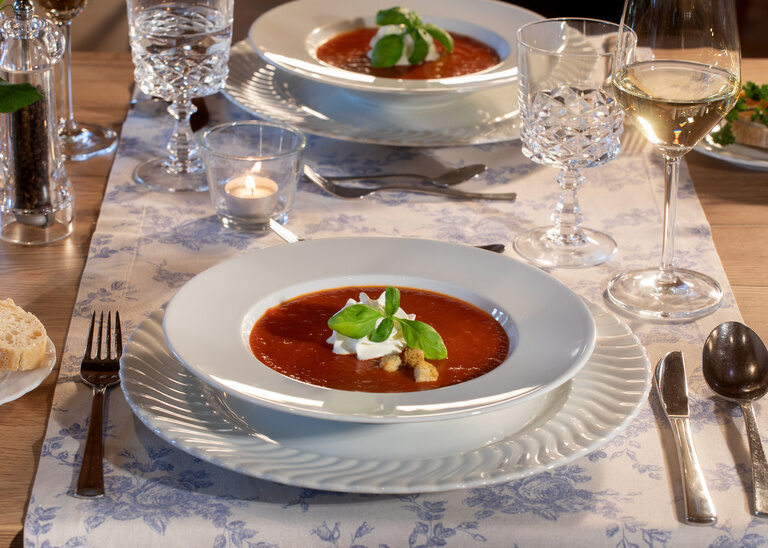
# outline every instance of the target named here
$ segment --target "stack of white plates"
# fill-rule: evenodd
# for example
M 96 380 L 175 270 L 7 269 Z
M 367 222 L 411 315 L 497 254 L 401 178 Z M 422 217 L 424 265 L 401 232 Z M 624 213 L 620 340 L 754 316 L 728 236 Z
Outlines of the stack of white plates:
M 314 52 L 325 40 L 343 31 L 362 26 L 375 26 L 374 17 L 382 4 L 374 0 L 297 0 L 279 6 L 265 13 L 252 24 L 248 40 L 234 45 L 231 52 L 230 75 L 224 93 L 234 102 L 256 116 L 292 124 L 309 133 L 376 144 L 411 146 L 443 146 L 488 143 L 519 138 L 517 97 L 516 32 L 521 25 L 542 17 L 518 6 L 494 0 L 411 0 L 408 5 L 426 21 L 478 39 L 491 46 L 500 54 L 501 63 L 484 71 L 460 77 L 426 80 L 405 80 L 368 76 L 337 69 L 318 60 Z
M 237 472 L 289 484 L 339 491 L 375 493 L 412 493 L 471 487 L 522 477 L 568 462 L 605 444 L 635 417 L 650 388 L 650 365 L 644 349 L 627 327 L 600 307 L 587 304 L 557 280 L 539 270 L 510 258 L 469 247 L 422 240 L 397 238 L 335 238 L 273 247 L 246 254 L 211 268 L 189 281 L 163 310 L 158 310 L 142 322 L 126 346 L 121 371 L 123 391 L 136 415 L 159 436 L 199 458 Z M 258 361 L 249 350 L 248 337 L 252 326 L 265 310 L 289 298 L 318 290 L 351 285 L 391 285 L 432 290 L 459 298 L 486 310 L 500 322 L 510 337 L 510 355 L 495 370 L 470 381 L 441 389 L 395 394 L 350 392 L 308 385 L 281 375 Z M 430 261 L 386 259 L 390 257 L 430 257 Z

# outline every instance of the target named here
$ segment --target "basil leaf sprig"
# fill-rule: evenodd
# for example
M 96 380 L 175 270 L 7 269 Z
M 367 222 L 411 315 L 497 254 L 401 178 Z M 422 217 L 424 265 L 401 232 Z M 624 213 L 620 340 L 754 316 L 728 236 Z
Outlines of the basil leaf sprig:
M 447 358 L 447 350 L 439 333 L 431 326 L 423 322 L 395 317 L 400 303 L 400 292 L 396 287 L 388 286 L 385 292 L 385 303 L 382 312 L 370 306 L 358 303 L 344 308 L 329 319 L 327 324 L 329 328 L 345 336 L 356 339 L 360 339 L 367 336 L 371 342 L 382 342 L 389 337 L 396 323 L 400 328 L 407 345 L 412 348 L 418 348 L 424 351 L 425 358 L 438 360 Z
M 385 68 L 394 66 L 401 57 L 405 44 L 405 36 L 410 35 L 414 44 L 414 48 L 408 58 L 408 62 L 413 65 L 421 63 L 429 53 L 429 44 L 428 40 L 430 36 L 442 44 L 446 52 L 452 52 L 454 45 L 453 38 L 443 29 L 431 23 L 424 23 L 414 11 L 400 7 L 394 7 L 386 10 L 380 10 L 376 16 L 376 22 L 378 26 L 391 25 L 401 25 L 403 29 L 402 33 L 384 36 L 376 43 L 371 54 L 371 63 L 374 68 Z
M 4 80 L 0 79 L 0 113 L 9 113 L 20 109 L 42 98 L 42 96 L 36 87 L 28 83 L 12 84 Z

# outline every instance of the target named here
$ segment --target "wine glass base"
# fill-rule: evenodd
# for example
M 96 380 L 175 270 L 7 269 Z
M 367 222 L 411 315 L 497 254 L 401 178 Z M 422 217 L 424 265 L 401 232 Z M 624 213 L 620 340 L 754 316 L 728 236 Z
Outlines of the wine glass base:
M 597 265 L 606 262 L 616 253 L 617 243 L 607 234 L 585 228 L 581 228 L 584 238 L 578 241 L 562 243 L 550 237 L 549 232 L 552 227 L 539 227 L 528 231 L 517 237 L 514 243 L 515 250 L 522 256 L 536 265 L 563 268 L 583 268 Z
M 660 278 L 661 270 L 657 267 L 626 272 L 613 277 L 608 284 L 606 294 L 609 301 L 624 311 L 646 318 L 669 320 L 688 320 L 704 316 L 714 311 L 721 303 L 723 292 L 717 281 L 702 273 L 684 269 L 676 269 L 676 278 L 674 283 L 661 283 Z
M 134 181 L 156 191 L 173 193 L 178 192 L 203 192 L 208 190 L 208 184 L 203 164 L 198 158 L 194 163 L 190 171 L 182 173 L 175 173 L 169 170 L 167 160 L 162 158 L 156 158 L 143 163 L 137 166 L 133 174 Z
M 59 133 L 59 139 L 62 156 L 66 159 L 72 161 L 82 161 L 97 155 L 107 153 L 113 150 L 118 140 L 116 132 L 108 128 L 90 124 L 83 124 L 77 123 L 74 128 L 62 128 Z

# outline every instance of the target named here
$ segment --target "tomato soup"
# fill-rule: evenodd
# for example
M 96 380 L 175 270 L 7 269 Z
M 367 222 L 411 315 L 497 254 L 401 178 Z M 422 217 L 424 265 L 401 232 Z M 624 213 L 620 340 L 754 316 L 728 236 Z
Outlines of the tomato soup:
M 450 33 L 454 40 L 454 51 L 446 55 L 441 44 L 436 42 L 437 50 L 441 55 L 438 59 L 413 66 L 398 66 L 383 68 L 373 68 L 367 55 L 370 48 L 369 43 L 377 32 L 378 28 L 363 28 L 335 36 L 321 45 L 316 52 L 318 59 L 338 68 L 379 77 L 403 79 L 432 79 L 453 77 L 478 72 L 494 66 L 500 62 L 500 57 L 494 49 L 482 42 L 468 36 L 456 33 Z
M 264 364 L 282 374 L 306 383 L 342 390 L 370 392 L 406 392 L 432 389 L 456 384 L 478 377 L 497 367 L 508 356 L 509 340 L 504 328 L 486 312 L 466 302 L 441 294 L 420 289 L 400 288 L 402 309 L 435 328 L 442 337 L 448 352 L 447 360 L 429 360 L 438 369 L 439 379 L 431 382 L 415 382 L 412 368 L 402 367 L 393 373 L 378 368 L 378 360 L 360 360 L 354 355 L 333 354 L 331 345 L 326 342 L 332 332 L 327 325 L 328 319 L 342 308 L 349 298 L 358 299 L 360 293 L 364 292 L 373 299 L 377 298 L 386 288 L 365 286 L 330 289 L 296 297 L 270 309 L 255 323 L 250 334 L 250 346 L 255 356 Z

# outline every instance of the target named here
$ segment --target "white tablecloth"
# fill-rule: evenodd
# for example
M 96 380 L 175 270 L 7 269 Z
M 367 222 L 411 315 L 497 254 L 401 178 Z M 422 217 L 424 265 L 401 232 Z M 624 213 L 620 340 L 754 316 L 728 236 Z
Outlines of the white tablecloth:
M 720 322 L 740 318 L 687 170 L 682 170 L 678 217 L 677 264 L 710 273 L 725 286 L 725 300 L 719 311 L 694 323 L 656 323 L 623 318 L 646 347 L 653 365 L 666 351 L 683 350 L 687 359 L 695 442 L 720 518 L 714 527 L 692 527 L 681 523 L 682 503 L 678 466 L 670 431 L 654 392 L 627 429 L 600 449 L 567 465 L 522 479 L 467 490 L 403 496 L 342 494 L 285 486 L 221 469 L 184 453 L 160 439 L 134 417 L 119 388 L 109 392 L 106 419 L 105 461 L 107 496 L 89 501 L 73 497 L 90 410 L 90 390 L 77 379 L 91 311 L 119 308 L 126 338 L 151 312 L 167 302 L 178 288 L 203 269 L 249 250 L 285 244 L 271 233 L 255 235 L 222 229 L 205 194 L 158 194 L 139 187 L 130 181 L 135 163 L 162 151 L 171 124 L 164 111 L 142 103 L 127 118 L 81 284 L 63 360 L 24 532 L 26 546 L 521 546 L 758 546 L 768 541 L 768 523 L 749 515 L 750 470 L 741 417 L 732 405 L 716 401 L 701 376 L 701 347 L 708 332 Z M 519 192 L 516 203 L 454 201 L 412 194 L 383 194 L 358 201 L 341 201 L 302 181 L 288 227 L 309 239 L 350 235 L 396 235 L 470 244 L 504 242 L 510 259 L 518 259 L 510 244 L 516 234 L 534 225 L 547 225 L 558 192 L 553 169 L 535 165 L 522 156 L 519 142 L 440 149 L 384 147 L 310 137 L 305 160 L 322 173 L 399 168 L 440 171 L 439 165 L 485 162 L 490 170 L 467 188 Z M 657 153 L 627 145 L 616 161 L 585 172 L 589 179 L 580 193 L 586 224 L 612 233 L 621 249 L 609 263 L 589 269 L 556 270 L 551 273 L 589 301 L 602 303 L 605 284 L 616 271 L 659 263 L 664 169 Z M 208 101 L 214 118 L 248 116 L 219 97 Z

